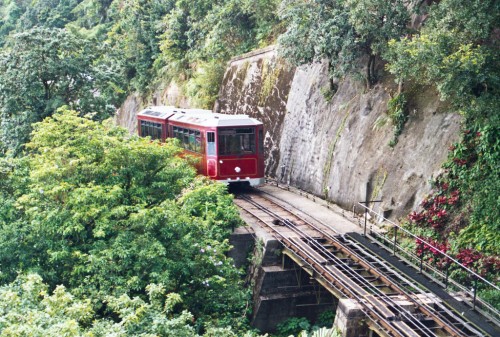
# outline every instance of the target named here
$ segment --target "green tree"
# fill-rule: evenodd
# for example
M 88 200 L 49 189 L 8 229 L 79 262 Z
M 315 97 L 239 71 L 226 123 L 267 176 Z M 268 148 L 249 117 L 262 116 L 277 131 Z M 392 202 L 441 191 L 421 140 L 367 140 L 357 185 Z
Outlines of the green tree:
M 120 87 L 120 73 L 115 66 L 100 58 L 101 51 L 93 43 L 62 29 L 35 28 L 26 32 L 14 34 L 8 41 L 0 56 L 0 142 L 7 148 L 17 151 L 28 139 L 32 123 L 37 122 L 50 115 L 60 106 L 67 105 L 78 110 L 81 114 L 94 113 L 94 118 L 101 119 L 109 116 L 124 97 Z
M 20 32 L 39 26 L 50 28 L 64 28 L 66 24 L 76 19 L 73 10 L 82 0 L 45 0 L 43 1 L 31 1 L 27 4 L 24 12 L 17 22 L 17 31 Z
M 356 33 L 356 40 L 360 41 L 361 47 L 363 51 L 368 57 L 368 63 L 366 67 L 366 77 L 368 86 L 372 85 L 378 80 L 376 72 L 375 64 L 377 57 L 381 57 L 384 52 L 387 48 L 387 42 L 392 39 L 402 37 L 407 31 L 406 27 L 409 22 L 409 14 L 406 2 L 402 0 L 394 0 L 390 1 L 382 0 L 344 0 L 344 7 L 348 12 L 349 21 Z
M 73 13 L 79 16 L 75 21 L 79 23 L 82 27 L 88 29 L 92 29 L 103 24 L 109 23 L 110 21 L 109 13 L 113 0 L 83 0 L 73 9 Z
M 306 64 L 327 59 L 330 76 L 342 77 L 357 70 L 359 66 L 359 61 L 362 56 L 368 56 L 368 62 L 366 66 L 366 79 L 368 86 L 376 81 L 375 66 L 376 57 L 380 56 L 385 48 L 386 43 L 389 39 L 399 37 L 405 33 L 409 17 L 408 11 L 401 0 L 387 2 L 382 0 L 328 0 L 306 1 L 284 0 L 281 5 L 280 11 L 281 19 L 286 22 L 287 30 L 279 39 L 281 54 L 296 65 Z
M 271 23 L 276 16 L 269 14 L 264 18 L 259 19 L 257 13 L 263 12 L 265 8 L 274 8 L 272 0 L 258 1 L 257 6 L 246 1 L 227 0 L 216 3 L 204 0 L 190 1 L 179 0 L 175 4 L 175 8 L 164 17 L 164 31 L 161 37 L 161 55 L 156 64 L 167 76 L 185 83 L 185 93 L 191 98 L 193 103 L 207 108 L 211 108 L 217 96 L 226 62 L 230 57 L 249 51 L 259 44 L 257 38 L 265 39 L 272 34 Z
M 48 286 L 42 282 L 41 277 L 35 274 L 18 277 L 12 284 L 0 286 L 0 335 L 5 337 L 22 336 L 82 336 L 86 325 L 92 322 L 93 312 L 89 301 L 78 301 L 62 286 L 57 287 L 51 296 L 48 292 Z
M 108 10 L 107 14 L 112 23 L 107 34 L 107 42 L 111 45 L 114 50 L 118 50 L 122 52 L 115 57 L 115 61 L 124 65 L 126 78 L 131 89 L 143 92 L 154 87 L 157 79 L 157 68 L 153 67 L 155 61 L 160 53 L 159 38 L 161 33 L 163 17 L 173 9 L 175 0 L 132 0 L 130 1 L 113 1 Z
M 119 297 L 108 296 L 105 300 L 115 319 L 98 317 L 94 311 L 89 300 L 80 300 L 63 286 L 58 286 L 51 292 L 40 276 L 36 274 L 20 275 L 12 284 L 0 286 L 0 335 L 5 337 L 24 336 L 33 337 L 44 336 L 53 337 L 66 336 L 71 337 L 90 336 L 166 336 L 201 337 L 196 332 L 193 324 L 194 316 L 186 310 L 179 311 L 178 307 L 182 302 L 181 296 L 174 293 L 167 293 L 161 285 L 152 284 L 147 286 L 147 299 L 123 295 Z M 230 337 L 238 336 L 229 328 L 209 328 L 205 336 Z
M 239 225 L 238 214 L 224 186 L 202 178 L 194 180 L 195 172 L 187 161 L 178 157 L 180 149 L 172 142 L 160 145 L 137 137 L 130 137 L 125 130 L 113 126 L 109 123 L 100 124 L 70 111 L 62 111 L 34 125 L 34 132 L 26 159 L 29 171 L 24 192 L 16 194 L 5 188 L 4 193 L 13 205 L 20 219 L 11 223 L 8 212 L 1 212 L 0 255 L 3 280 L 12 280 L 20 269 L 37 271 L 52 287 L 63 283 L 75 296 L 89 298 L 100 313 L 110 309 L 101 306 L 106 296 L 144 296 L 147 284 L 154 283 L 163 286 L 167 292 L 180 293 L 186 307 L 201 321 L 224 326 L 242 321 L 247 295 L 241 288 L 241 274 L 224 254 L 230 249 L 227 239 L 232 227 Z M 16 175 L 7 169 L 12 180 Z
M 16 29 L 17 22 L 24 12 L 26 8 L 26 1 L 6 0 L 0 3 L 0 46 L 3 46 L 6 36 L 12 31 Z

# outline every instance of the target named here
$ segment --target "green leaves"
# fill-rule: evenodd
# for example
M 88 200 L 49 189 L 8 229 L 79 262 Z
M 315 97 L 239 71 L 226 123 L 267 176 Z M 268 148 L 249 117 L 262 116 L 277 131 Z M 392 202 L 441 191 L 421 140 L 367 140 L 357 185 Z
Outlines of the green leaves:
M 203 178 L 195 179 L 195 169 L 177 155 L 182 151 L 171 142 L 161 144 L 133 136 L 108 122 L 98 123 L 67 109 L 63 109 L 34 126 L 32 140 L 27 146 L 27 157 L 23 160 L 1 160 L 0 171 L 7 179 L 0 182 L 0 194 L 7 202 L 0 207 L 0 261 L 4 279 L 12 279 L 18 271 L 37 270 L 52 287 L 63 283 L 77 298 L 88 298 L 94 310 L 106 315 L 116 312 L 123 321 L 123 333 L 133 335 L 142 331 L 177 331 L 189 335 L 194 329 L 187 324 L 193 316 L 181 310 L 188 309 L 199 318 L 217 326 L 240 322 L 248 295 L 241 288 L 241 276 L 226 255 L 230 247 L 227 240 L 232 228 L 240 224 L 238 214 L 224 185 Z M 119 328 L 107 322 L 100 322 L 99 329 Z M 158 318 L 165 309 L 171 319 Z M 160 299 L 165 293 L 178 293 L 165 299 Z M 143 302 L 148 293 L 152 303 Z
M 441 99 L 447 101 L 452 110 L 461 113 L 464 120 L 462 140 L 452 147 L 442 178 L 461 194 L 461 208 L 454 207 L 450 220 L 442 230 L 444 233 L 453 232 L 458 234 L 453 245 L 458 248 L 472 248 L 487 254 L 498 254 L 498 248 L 492 243 L 497 241 L 500 218 L 498 196 L 500 192 L 499 178 L 500 146 L 498 138 L 500 122 L 497 111 L 500 103 L 500 63 L 498 57 L 498 45 L 495 36 L 500 16 L 500 4 L 496 1 L 473 1 L 465 3 L 455 0 L 444 0 L 430 6 L 427 19 L 419 34 L 398 40 L 391 40 L 385 56 L 389 62 L 387 67 L 396 77 L 398 82 L 410 81 L 425 85 L 435 85 Z
M 478 97 L 485 93 L 493 91 L 498 93 L 499 82 L 498 75 L 499 62 L 497 57 L 498 51 L 493 40 L 493 30 L 500 15 L 500 7 L 496 1 L 473 1 L 466 4 L 456 0 L 446 0 L 433 5 L 429 8 L 429 18 L 419 34 L 399 41 L 394 40 L 389 43 L 389 49 L 385 57 L 389 60 L 388 70 L 400 79 L 409 79 L 422 83 L 435 83 L 442 99 L 452 101 L 454 106 L 462 109 L 472 103 Z
M 16 281 L 9 285 L 0 287 L 0 333 L 4 336 L 81 336 L 82 328 L 90 322 L 94 314 L 89 301 L 78 301 L 62 286 L 56 287 L 51 296 L 48 292 L 48 286 L 42 282 L 41 277 L 35 274 L 30 274 L 25 276 L 20 276 Z
M 4 50 L 0 54 L 0 119 L 2 123 L 0 130 L 0 141 L 8 148 L 14 151 L 19 151 L 21 146 L 28 140 L 31 124 L 51 115 L 61 106 L 67 105 L 83 114 L 94 113 L 94 119 L 101 119 L 108 116 L 115 108 L 112 104 L 118 104 L 120 95 L 115 89 L 108 89 L 119 82 L 120 77 L 116 69 L 100 61 L 100 51 L 94 42 L 72 34 L 62 29 L 50 29 L 37 27 L 25 32 L 14 34 L 8 41 Z
M 342 1 L 330 1 L 322 0 L 313 2 L 293 1 L 283 1 L 280 10 L 281 17 L 287 24 L 287 30 L 279 39 L 282 55 L 297 65 L 319 61 L 325 58 L 329 61 L 329 71 L 332 76 L 342 77 L 356 70 L 358 66 L 359 58 L 365 55 L 371 56 L 380 55 L 385 51 L 388 40 L 402 36 L 406 31 L 409 15 L 403 1 L 356 0 Z M 368 65 L 367 80 L 371 83 L 376 79 L 373 70 L 372 58 Z

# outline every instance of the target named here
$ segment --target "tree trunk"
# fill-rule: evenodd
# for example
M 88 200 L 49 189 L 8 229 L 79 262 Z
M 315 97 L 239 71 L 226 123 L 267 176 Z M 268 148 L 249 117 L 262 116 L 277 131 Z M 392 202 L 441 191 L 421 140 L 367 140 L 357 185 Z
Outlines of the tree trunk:
M 375 55 L 371 54 L 370 54 L 368 63 L 367 68 L 367 87 L 369 88 L 373 87 L 371 86 L 376 83 L 375 68 Z
M 336 84 L 332 75 L 334 66 L 333 65 L 329 59 L 328 64 L 328 74 L 329 82 L 328 80 L 329 86 L 329 90 L 334 94 L 336 93 L 338 89 L 338 85 Z

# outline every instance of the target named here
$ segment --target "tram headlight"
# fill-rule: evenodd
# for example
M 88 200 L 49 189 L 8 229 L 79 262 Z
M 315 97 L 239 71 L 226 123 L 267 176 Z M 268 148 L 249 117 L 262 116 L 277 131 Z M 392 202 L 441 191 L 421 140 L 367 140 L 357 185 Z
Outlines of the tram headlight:
M 239 167 L 235 167 L 235 171 L 236 173 L 240 173 L 241 172 L 241 168 Z

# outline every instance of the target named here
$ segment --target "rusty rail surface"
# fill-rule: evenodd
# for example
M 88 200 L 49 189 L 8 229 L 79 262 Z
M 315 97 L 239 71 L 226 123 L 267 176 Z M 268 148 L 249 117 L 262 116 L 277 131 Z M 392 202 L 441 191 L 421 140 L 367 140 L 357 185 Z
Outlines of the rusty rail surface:
M 486 335 L 441 302 L 436 303 L 416 284 L 402 276 L 383 261 L 367 251 L 357 243 L 339 235 L 333 235 L 330 230 L 306 220 L 298 215 L 259 193 L 253 193 L 239 196 L 235 199 L 236 205 L 255 219 L 266 230 L 282 243 L 288 254 L 329 291 L 337 296 L 354 299 L 361 305 L 373 328 L 381 335 L 414 337 L 423 336 L 460 336 L 477 337 Z M 411 303 L 414 311 L 401 305 L 402 300 Z

